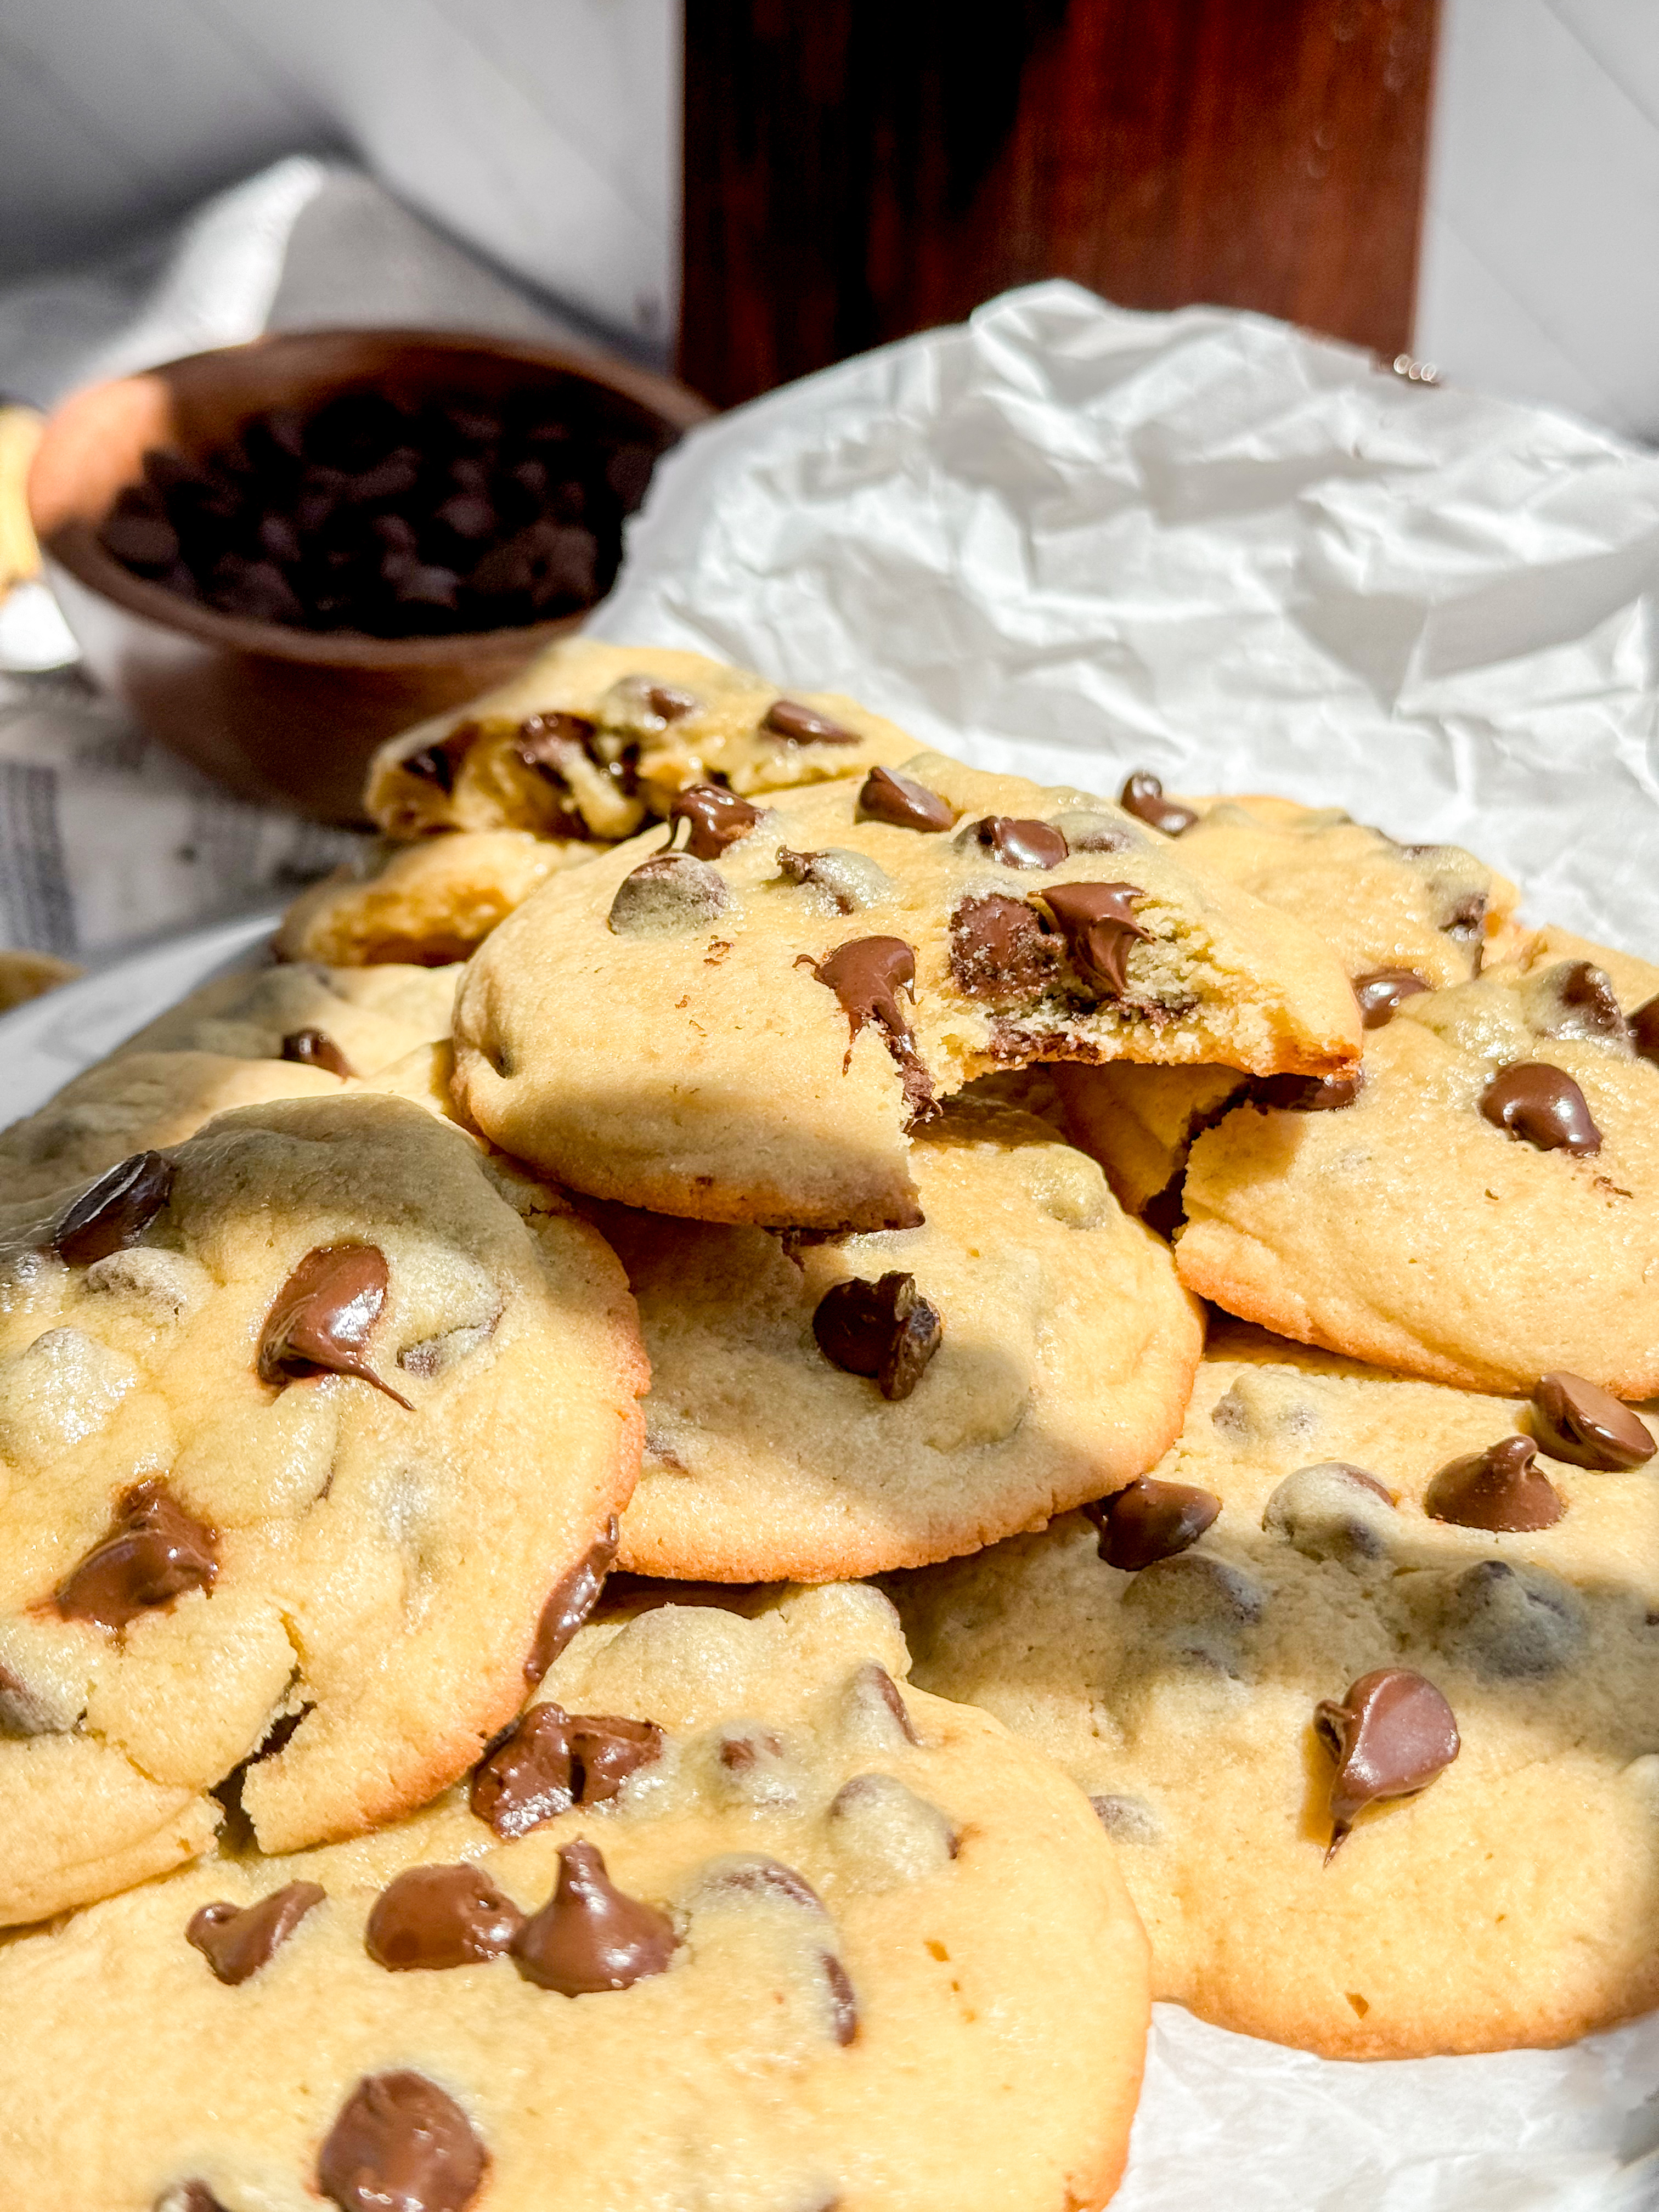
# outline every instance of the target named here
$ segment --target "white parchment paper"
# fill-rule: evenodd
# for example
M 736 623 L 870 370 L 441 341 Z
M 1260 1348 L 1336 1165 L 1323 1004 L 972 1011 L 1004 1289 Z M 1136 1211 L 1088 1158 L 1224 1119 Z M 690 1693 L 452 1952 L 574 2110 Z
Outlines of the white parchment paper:
M 1405 839 L 1463 842 L 1523 884 L 1524 911 L 1659 959 L 1658 458 L 1561 415 L 1396 380 L 1354 352 L 1260 319 L 1214 311 L 1134 315 L 1056 283 L 1004 296 L 971 320 L 825 372 L 697 431 L 659 467 L 618 588 L 590 627 L 611 639 L 692 646 L 750 664 L 786 683 L 840 688 L 970 761 L 1115 792 L 1129 769 L 1152 767 L 1173 791 L 1266 790 L 1343 807 Z M 1625 2212 L 1659 2205 L 1659 2017 L 1560 2051 L 1353 2066 L 1234 2036 L 1159 2006 L 1123 2212 Z

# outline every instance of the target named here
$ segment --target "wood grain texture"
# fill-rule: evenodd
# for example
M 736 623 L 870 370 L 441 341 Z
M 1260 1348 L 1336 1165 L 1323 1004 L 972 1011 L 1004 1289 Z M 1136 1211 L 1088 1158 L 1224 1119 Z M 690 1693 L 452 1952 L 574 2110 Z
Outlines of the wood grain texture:
M 687 0 L 682 374 L 726 405 L 905 331 L 958 319 L 1001 289 L 1048 276 L 1068 276 L 1127 306 L 1162 308 L 1202 301 L 1261 310 L 1391 355 L 1410 343 L 1437 0 L 1003 0 L 974 9 L 935 0 Z

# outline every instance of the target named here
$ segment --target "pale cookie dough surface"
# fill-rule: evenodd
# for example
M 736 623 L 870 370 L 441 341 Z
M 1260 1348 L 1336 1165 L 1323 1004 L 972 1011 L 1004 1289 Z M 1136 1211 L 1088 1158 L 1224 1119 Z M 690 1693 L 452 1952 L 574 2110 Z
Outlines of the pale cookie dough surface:
M 9 1206 L 0 1216 L 0 1664 L 9 1685 L 0 1740 L 0 1921 L 27 1921 L 125 1885 L 202 1848 L 218 1808 L 206 1796 L 282 1723 L 298 1725 L 246 1771 L 240 1802 L 268 1848 L 290 1848 L 390 1818 L 450 1783 L 523 1698 L 526 1662 L 548 1594 L 629 1495 L 637 1473 L 643 1364 L 622 1271 L 592 1231 L 547 1198 L 532 1228 L 503 1200 L 470 1140 L 407 1103 L 362 1095 L 291 1101 L 230 1115 L 172 1152 L 172 1189 L 129 1248 L 67 1264 L 52 1246 L 64 1205 Z M 360 1314 L 362 1362 L 409 1406 L 354 1374 L 258 1368 L 267 1319 L 307 1255 L 337 1246 L 374 1248 L 386 1271 L 380 1306 Z M 156 1484 L 213 1563 L 162 1602 L 137 1598 L 119 1622 L 63 1599 L 74 1575 L 122 1527 L 132 1492 Z
M 364 2076 L 410 2069 L 452 2099 L 489 2162 L 465 2212 L 1093 2212 L 1121 2173 L 1148 2024 L 1146 1948 L 1109 1845 L 1075 1785 L 983 1715 L 900 1687 L 907 1657 L 889 1605 L 868 1588 L 842 1587 L 775 1601 L 753 1616 L 679 1605 L 581 1630 L 544 1686 L 566 1711 L 654 1721 L 663 1747 L 605 1804 L 583 1804 L 502 1842 L 457 1790 L 424 1812 L 362 1840 L 282 1859 L 211 1859 L 0 1951 L 0 2008 L 30 2027 L 0 2049 L 0 2145 L 18 2202 L 74 2203 L 76 2212 L 149 2212 L 168 2189 L 195 2182 L 228 2212 L 317 2212 L 319 2155 L 337 2115 Z M 368 1917 L 390 1880 L 412 1865 L 468 1863 L 526 1915 L 546 1905 L 562 1845 L 594 1844 L 615 1887 L 669 1916 L 677 1941 L 664 1972 L 574 1997 L 520 1976 L 512 1957 L 392 1972 L 366 1949 Z M 184 1933 L 205 1903 L 246 1904 L 300 1879 L 325 1893 L 270 1959 L 239 1986 L 222 1986 Z
M 364 799 L 369 813 L 389 834 L 405 838 L 440 826 L 471 830 L 522 829 L 544 837 L 576 837 L 606 842 L 628 838 L 666 809 L 683 786 L 716 780 L 748 794 L 847 776 L 904 759 L 916 749 L 906 732 L 837 693 L 782 692 L 760 677 L 697 653 L 658 647 L 618 646 L 578 637 L 552 645 L 515 678 L 462 709 L 422 724 L 382 745 L 371 767 Z M 842 733 L 832 742 L 794 740 L 763 725 L 780 700 L 807 709 Z
M 1628 1399 L 1659 1392 L 1659 1067 L 1634 1053 L 1626 1036 L 1583 1034 L 1583 1011 L 1564 1004 L 1556 988 L 1572 962 L 1498 966 L 1475 982 L 1406 1000 L 1388 1025 L 1367 1036 L 1364 1087 L 1352 1106 L 1314 1114 L 1239 1107 L 1193 1143 L 1182 1193 L 1186 1219 L 1175 1249 L 1182 1281 L 1232 1312 L 1297 1339 L 1467 1388 L 1529 1388 L 1541 1372 L 1567 1368 Z M 1578 1085 L 1602 1142 L 1594 1157 L 1537 1149 L 1486 1119 L 1480 1100 L 1501 1069 L 1533 1062 L 1560 1069 Z
M 641 1484 L 623 1522 L 620 1564 L 649 1575 L 736 1581 L 826 1580 L 941 1559 L 1030 1527 L 1146 1472 L 1177 1433 L 1203 1339 L 1197 1304 L 1179 1287 L 1167 1247 L 1119 1211 L 1095 1164 L 1025 1114 L 959 1101 L 920 1133 L 912 1157 L 924 1226 L 798 1249 L 756 1227 L 690 1223 L 606 1207 L 597 1218 L 630 1276 L 653 1373 Z M 890 1401 L 877 1379 L 834 1365 L 814 1336 L 814 1312 L 836 1284 L 905 1273 L 943 1325 L 937 1348 L 907 1395 Z
M 1102 800 L 971 769 L 930 754 L 905 770 L 957 817 L 953 828 L 936 834 L 857 817 L 857 781 L 785 793 L 712 863 L 681 857 L 660 904 L 660 830 L 547 885 L 482 948 L 459 986 L 455 1018 L 458 1095 L 477 1123 L 502 1148 L 590 1194 L 696 1218 L 848 1230 L 913 1225 L 916 1211 L 904 1127 L 918 1107 L 979 1074 L 1033 1060 L 1130 1058 L 1323 1073 L 1351 1065 L 1360 1044 L 1357 1010 L 1343 973 L 1310 932 L 1242 892 L 1186 872 L 1170 842 Z M 1078 966 L 1030 902 L 1033 896 L 1121 883 L 1145 939 L 1129 943 L 1122 994 Z M 860 1029 L 813 967 L 850 943 L 897 939 L 915 964 L 914 1001 L 901 990 L 894 1003 L 913 1040 L 907 1074 L 878 1021 Z M 1069 823 L 1076 848 L 1049 868 L 1005 866 L 977 841 L 974 823 L 992 816 Z M 1026 933 L 1019 965 L 962 958 L 964 936 L 988 900 Z M 783 873 L 779 852 L 836 859 L 841 890 Z M 653 901 L 638 927 L 634 872 L 650 864 Z
M 466 959 L 483 938 L 552 874 L 587 860 L 593 848 L 583 842 L 538 838 L 526 830 L 505 830 L 426 837 L 408 844 L 380 844 L 360 867 L 349 864 L 301 894 L 284 916 L 273 943 L 278 960 L 333 963 L 344 968 L 402 963 L 440 968 Z
M 320 1031 L 356 1077 L 370 1076 L 420 1047 L 447 1037 L 459 967 L 433 968 L 400 964 L 358 969 L 302 963 L 238 973 L 207 982 L 123 1043 L 118 1054 L 196 1051 L 247 1059 L 283 1058 L 290 1041 L 307 1030 Z
M 1351 978 L 1385 969 L 1408 969 L 1432 988 L 1465 981 L 1478 971 L 1486 940 L 1502 933 L 1518 896 L 1514 885 L 1460 847 L 1403 845 L 1336 810 L 1306 807 L 1288 800 L 1252 796 L 1185 801 L 1200 811 L 1200 820 L 1180 834 L 1181 857 L 1196 870 L 1214 872 L 1299 920 L 1321 935 Z
M 1427 1518 L 1421 1499 L 1440 1468 L 1530 1426 L 1528 1404 L 1397 1379 L 1235 1327 L 1212 1337 L 1182 1437 L 1157 1476 L 1218 1496 L 1220 1515 L 1190 1549 L 1130 1575 L 1106 1565 L 1082 1516 L 894 1585 L 923 1685 L 986 1708 L 1065 1766 L 1097 1802 L 1154 1948 L 1154 1992 L 1227 2027 L 1338 2057 L 1395 2057 L 1564 2042 L 1659 2004 L 1659 1481 L 1652 1462 L 1630 1474 L 1595 1474 L 1539 1456 L 1567 1510 L 1553 1528 L 1502 1535 Z M 1314 1710 L 1372 1669 L 1419 1672 L 1451 1705 L 1462 1748 L 1424 1790 L 1365 1808 L 1328 1865 L 1332 1762 L 1312 1729 Z M 1364 1470 L 1399 1498 L 1394 1505 L 1353 1484 L 1332 1492 L 1317 1471 L 1332 1461 Z
M 283 1098 L 338 1097 L 347 1088 L 342 1079 L 323 1069 L 277 1060 L 252 1060 L 207 1051 L 125 1052 L 76 1076 L 42 1108 L 0 1133 L 0 1206 L 38 1198 L 88 1180 L 137 1151 L 168 1147 L 195 1133 L 205 1121 L 222 1112 Z

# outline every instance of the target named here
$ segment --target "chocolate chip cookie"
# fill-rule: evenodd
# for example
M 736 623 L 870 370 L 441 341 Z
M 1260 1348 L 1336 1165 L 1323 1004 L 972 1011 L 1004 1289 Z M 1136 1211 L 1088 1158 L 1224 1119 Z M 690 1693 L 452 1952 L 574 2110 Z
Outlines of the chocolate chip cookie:
M 922 1684 L 985 1707 L 1067 1767 L 1094 1799 L 1154 1945 L 1154 1991 L 1226 2027 L 1337 2057 L 1393 2057 L 1561 2043 L 1659 2004 L 1659 1487 L 1653 1428 L 1578 1376 L 1551 1375 L 1528 1398 L 1485 1396 L 1392 1377 L 1234 1326 L 1212 1336 L 1181 1441 L 1150 1479 L 1046 1531 L 894 1583 Z
M 610 843 L 632 836 L 650 819 L 666 816 L 675 795 L 687 784 L 714 783 L 746 795 L 865 773 L 872 764 L 897 763 L 915 750 L 905 732 L 837 694 L 783 693 L 760 677 L 691 652 L 618 646 L 577 636 L 552 645 L 515 678 L 459 711 L 424 723 L 383 745 L 372 765 L 364 797 L 368 813 L 392 836 L 405 838 L 438 829 L 529 830 L 539 837 Z
M 772 2212 L 1042 2212 L 1103 2203 L 1121 2172 L 1148 2020 L 1146 1945 L 1101 1828 L 1076 1786 L 982 1715 L 902 1687 L 907 1655 L 886 1601 L 856 1585 L 800 1595 L 739 1613 L 673 1604 L 580 1631 L 526 1717 L 478 1765 L 469 1785 L 381 1833 L 288 1857 L 216 1856 L 0 1951 L 0 2008 L 29 2026 L 0 2051 L 0 2136 L 15 2198 L 94 2212 L 264 2212 L 267 2206 L 483 2212 L 556 2203 L 565 2212 L 743 2207 Z
M 823 1580 L 941 1559 L 1028 1527 L 1144 1473 L 1177 1434 L 1203 1337 L 1196 1304 L 1179 1287 L 1167 1247 L 1121 1212 L 1096 1164 L 1027 1115 L 958 1100 L 918 1133 L 912 1160 L 925 1225 L 836 1243 L 803 1243 L 748 1226 L 692 1223 L 605 1206 L 594 1216 L 629 1271 L 653 1372 L 641 1484 L 622 1524 L 621 1562 L 646 1574 L 732 1581 Z
M 479 942 L 551 874 L 589 859 L 592 848 L 580 841 L 540 839 L 524 830 L 507 830 L 433 836 L 406 844 L 385 842 L 370 849 L 361 864 L 348 864 L 301 894 L 287 912 L 273 941 L 278 960 L 331 963 L 345 968 L 396 963 L 441 967 L 466 959 Z
M 0 1212 L 0 1923 L 26 1922 L 127 1886 L 202 1850 L 233 1798 L 265 1848 L 287 1849 L 386 1820 L 449 1784 L 520 1704 L 548 1597 L 626 1499 L 637 1474 L 643 1364 L 621 1268 L 590 1228 L 546 1199 L 531 1227 L 501 1197 L 472 1142 L 407 1103 L 366 1095 L 302 1099 L 240 1111 L 179 1146 L 137 1153 L 88 1185 Z
M 971 1077 L 1032 1060 L 1122 1057 L 1323 1075 L 1350 1067 L 1360 1045 L 1358 1012 L 1343 973 L 1310 932 L 1229 885 L 1186 872 L 1168 842 L 1105 801 L 983 773 L 930 754 L 896 769 L 755 802 L 709 785 L 680 793 L 670 824 L 549 884 L 481 949 L 460 985 L 455 1015 L 458 1096 L 493 1142 L 579 1190 L 665 1213 L 842 1231 L 915 1225 L 907 1131 Z
M 1464 986 L 1404 998 L 1386 1025 L 1367 1033 L 1363 1084 L 1347 1096 L 1313 1093 L 1280 1103 L 1258 1094 L 1195 1138 L 1186 1170 L 1176 1255 L 1183 1281 L 1231 1311 L 1304 1340 L 1467 1388 L 1523 1388 L 1548 1368 L 1571 1368 L 1627 1399 L 1659 1392 L 1659 1067 L 1643 1048 L 1644 1007 L 1623 1007 L 1605 969 L 1585 959 L 1556 959 L 1547 944 Z
M 368 968 L 332 967 L 306 962 L 235 973 L 205 983 L 124 1042 L 119 1054 L 195 1051 L 247 1059 L 277 1059 L 347 1077 L 369 1077 L 420 1047 L 447 1037 L 458 969 L 390 964 Z

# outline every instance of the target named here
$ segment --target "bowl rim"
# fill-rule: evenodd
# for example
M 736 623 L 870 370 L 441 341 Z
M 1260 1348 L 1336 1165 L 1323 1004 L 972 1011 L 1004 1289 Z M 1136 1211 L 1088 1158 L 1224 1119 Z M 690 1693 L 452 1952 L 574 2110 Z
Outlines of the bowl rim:
M 484 356 L 569 374 L 618 393 L 659 417 L 679 435 L 714 416 L 716 410 L 690 388 L 647 368 L 578 343 L 555 343 L 465 331 L 346 325 L 265 332 L 250 340 L 179 356 L 116 378 L 99 380 L 65 395 L 47 416 L 27 477 L 28 506 L 49 583 L 58 574 L 142 619 L 233 652 L 318 665 L 374 670 L 447 665 L 459 659 L 508 661 L 572 631 L 604 603 L 544 621 L 488 631 L 463 630 L 390 640 L 365 632 L 306 630 L 228 614 L 191 600 L 131 571 L 104 550 L 91 524 L 77 517 L 41 533 L 36 494 L 36 475 L 50 466 L 54 436 L 109 392 L 203 365 L 325 340 L 357 340 L 434 354 Z

